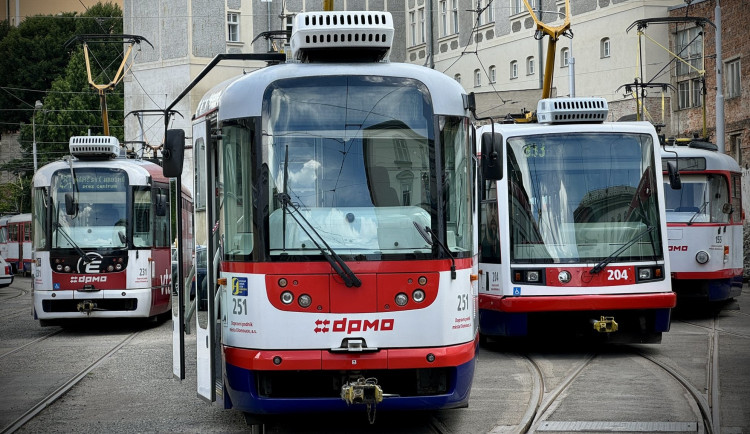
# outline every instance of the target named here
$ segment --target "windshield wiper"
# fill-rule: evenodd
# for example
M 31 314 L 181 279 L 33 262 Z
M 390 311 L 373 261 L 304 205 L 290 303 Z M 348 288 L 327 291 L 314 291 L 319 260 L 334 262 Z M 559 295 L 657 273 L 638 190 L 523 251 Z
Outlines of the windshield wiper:
M 347 287 L 361 287 L 361 281 L 333 249 L 329 246 L 325 240 L 308 220 L 304 216 L 296 205 L 291 200 L 288 194 L 279 192 L 276 196 L 285 206 L 284 214 L 288 213 L 297 223 L 304 232 L 313 242 L 330 265 L 343 280 Z M 310 230 L 309 232 L 293 212 L 289 212 L 287 207 L 291 207 L 306 225 Z M 321 246 L 315 239 L 317 237 L 325 247 Z M 315 237 L 311 236 L 310 231 L 315 235 Z
M 634 244 L 644 236 L 644 235 L 649 234 L 657 227 L 653 226 L 648 226 L 645 230 L 638 234 L 629 241 L 600 262 L 589 271 L 590 274 L 596 274 L 603 270 L 611 261 L 617 257 L 628 248 Z M 652 241 L 652 247 L 654 244 L 652 239 Z
M 704 201 L 701 207 L 690 219 L 687 223 L 687 225 L 692 225 L 694 220 L 698 215 L 702 214 L 706 207 L 708 203 L 708 201 Z
M 86 264 L 90 263 L 92 259 L 86 256 L 86 254 L 75 242 L 63 229 L 62 225 L 58 222 L 53 224 L 53 226 L 57 232 L 63 234 L 67 241 L 72 245 L 74 249 L 78 254 L 84 261 Z
M 452 280 L 456 280 L 455 258 L 451 251 L 440 241 L 436 234 L 432 231 L 430 227 L 422 227 L 417 221 L 413 221 L 413 224 L 422 238 L 431 246 L 433 242 L 437 242 L 438 244 L 447 254 L 451 260 L 451 276 Z

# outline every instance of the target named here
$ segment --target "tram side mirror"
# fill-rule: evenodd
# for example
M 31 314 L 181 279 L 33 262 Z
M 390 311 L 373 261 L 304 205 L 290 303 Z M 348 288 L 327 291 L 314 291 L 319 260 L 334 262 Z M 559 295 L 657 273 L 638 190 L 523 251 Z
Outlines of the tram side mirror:
M 162 152 L 163 160 L 162 164 L 164 176 L 169 178 L 180 177 L 183 169 L 183 165 L 185 142 L 185 132 L 181 129 L 171 129 L 166 131 L 166 138 Z
M 500 133 L 483 132 L 481 139 L 481 167 L 483 180 L 497 180 L 502 179 L 503 174 L 502 167 L 502 150 L 503 138 Z
M 725 214 L 732 214 L 734 210 L 732 205 L 729 203 L 724 203 L 724 205 L 722 207 L 722 212 Z
M 667 166 L 669 179 L 670 183 L 670 187 L 675 190 L 681 189 L 681 180 L 679 172 L 673 162 L 667 162 Z
M 66 193 L 64 197 L 65 199 L 65 206 L 66 214 L 71 216 L 77 214 L 77 205 L 74 198 L 73 193 Z
M 157 216 L 162 217 L 166 215 L 166 196 L 163 194 L 158 194 L 156 198 L 156 209 L 155 211 Z

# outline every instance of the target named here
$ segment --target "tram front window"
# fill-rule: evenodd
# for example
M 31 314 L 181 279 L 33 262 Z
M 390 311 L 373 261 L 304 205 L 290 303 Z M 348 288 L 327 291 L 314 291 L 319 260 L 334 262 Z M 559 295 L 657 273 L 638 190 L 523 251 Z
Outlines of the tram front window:
M 414 223 L 437 230 L 437 180 L 458 182 L 442 189 L 445 198 L 445 219 L 455 221 L 455 226 L 445 230 L 450 249 L 459 252 L 469 252 L 471 248 L 470 232 L 464 233 L 470 222 L 468 187 L 467 123 L 448 117 L 441 122 L 446 176 L 436 174 L 434 123 L 430 97 L 425 86 L 416 80 L 379 77 L 316 77 L 312 78 L 280 80 L 270 87 L 264 98 L 262 167 L 268 171 L 269 225 L 268 234 L 271 260 L 283 260 L 291 256 L 321 256 L 320 248 L 326 243 L 344 258 L 431 257 L 433 250 L 414 227 Z
M 600 260 L 637 237 L 642 237 L 618 256 L 619 260 L 653 260 L 663 257 L 660 241 L 658 203 L 655 189 L 654 148 L 650 135 L 613 133 L 609 134 L 569 133 L 553 135 L 539 135 L 508 138 L 508 180 L 511 229 L 511 261 L 517 263 L 546 263 L 591 262 Z M 647 235 L 641 235 L 650 228 L 658 228 Z
M 729 192 L 727 180 L 724 176 L 710 174 L 706 175 L 695 174 L 697 175 L 681 175 L 682 187 L 678 189 L 672 189 L 667 182 L 664 186 L 666 201 L 666 214 L 668 222 L 685 223 L 729 223 L 729 214 L 722 211 L 725 203 L 729 202 Z
M 52 209 L 52 248 L 99 248 L 126 248 L 127 210 L 126 203 L 128 178 L 126 172 L 120 169 L 102 168 L 81 168 L 75 170 L 75 178 L 67 168 L 52 175 L 50 196 Z M 73 213 L 66 207 L 66 194 L 73 207 Z

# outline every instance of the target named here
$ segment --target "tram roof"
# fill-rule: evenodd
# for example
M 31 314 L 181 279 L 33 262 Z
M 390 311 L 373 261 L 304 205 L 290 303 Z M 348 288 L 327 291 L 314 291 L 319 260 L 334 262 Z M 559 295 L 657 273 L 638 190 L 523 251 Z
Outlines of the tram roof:
M 422 66 L 402 63 L 377 62 L 369 63 L 338 64 L 334 63 L 286 63 L 267 67 L 223 82 L 211 89 L 201 100 L 196 110 L 195 117 L 201 117 L 217 109 L 219 120 L 233 119 L 261 115 L 262 109 L 262 96 L 269 85 L 279 79 L 324 76 L 374 76 L 408 78 L 416 79 L 426 86 L 431 96 L 434 114 L 462 116 L 467 115 L 462 95 L 466 94 L 462 86 L 452 78 L 440 72 Z
M 148 161 L 133 159 L 118 158 L 114 159 L 89 161 L 87 160 L 73 160 L 73 170 L 85 168 L 115 168 L 125 170 L 128 175 L 129 181 L 131 185 L 146 185 L 149 178 L 168 183 L 168 178 L 164 178 L 162 172 L 162 168 L 156 164 Z M 59 170 L 70 170 L 70 162 L 62 160 L 50 163 L 40 168 L 34 176 L 33 181 L 34 187 L 44 187 L 51 185 L 51 178 L 54 173 Z
M 740 166 L 735 159 L 728 155 L 715 151 L 697 148 L 693 148 L 686 146 L 665 146 L 662 151 L 662 159 L 674 159 L 676 151 L 679 158 L 703 158 L 706 162 L 706 170 L 720 171 L 741 172 L 742 170 Z
M 576 132 L 638 133 L 643 134 L 657 134 L 653 125 L 645 121 L 637 121 L 633 122 L 615 122 L 593 123 L 580 123 L 558 124 L 553 125 L 533 123 L 501 124 L 498 123 L 494 124 L 495 132 L 499 132 L 505 137 L 523 136 L 545 134 L 566 134 Z M 490 125 L 484 125 L 477 128 L 477 138 L 480 138 L 482 133 L 491 131 Z

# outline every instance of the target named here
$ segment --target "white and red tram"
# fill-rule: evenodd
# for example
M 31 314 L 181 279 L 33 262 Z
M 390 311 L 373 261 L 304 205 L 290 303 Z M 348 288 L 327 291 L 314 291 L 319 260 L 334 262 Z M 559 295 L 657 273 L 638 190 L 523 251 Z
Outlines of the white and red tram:
M 199 300 L 208 295 L 205 309 L 198 302 L 198 394 L 255 416 L 325 411 L 391 410 L 438 409 L 467 406 L 477 350 L 474 182 L 475 165 L 469 115 L 462 86 L 444 74 L 420 66 L 384 62 L 394 33 L 391 14 L 378 12 L 321 12 L 297 14 L 292 39 L 293 61 L 263 68 L 219 85 L 202 99 L 195 114 L 192 135 L 196 172 L 195 235 L 196 253 Z M 220 349 L 220 359 L 213 357 L 213 345 Z
M 744 215 L 742 206 L 741 167 L 731 156 L 716 152 L 716 145 L 698 140 L 694 140 L 682 145 L 665 146 L 662 151 L 662 162 L 671 162 L 678 168 L 681 180 L 681 189 L 672 189 L 665 184 L 670 264 L 673 289 L 681 300 L 695 300 L 720 301 L 740 296 L 742 288 L 743 262 L 743 227 Z
M 600 98 L 558 98 L 540 100 L 537 112 L 538 123 L 495 124 L 478 127 L 477 138 L 482 144 L 480 155 L 483 171 L 480 214 L 480 282 L 479 299 L 480 333 L 485 337 L 548 335 L 561 331 L 604 336 L 610 341 L 660 342 L 662 333 L 670 329 L 671 308 L 675 306 L 676 298 L 670 287 L 663 186 L 658 176 L 661 170 L 659 139 L 653 126 L 645 122 L 625 123 L 606 123 L 607 101 Z
M 21 213 L 23 214 L 8 215 L 0 217 L 0 254 L 6 261 L 11 266 L 13 274 L 30 274 L 31 270 L 31 213 Z
M 62 320 L 80 318 L 146 318 L 169 313 L 171 309 L 171 266 L 170 191 L 169 180 L 162 175 L 162 168 L 155 163 L 125 157 L 116 138 L 83 136 L 70 138 L 70 157 L 66 160 L 50 163 L 39 169 L 34 177 L 33 184 L 33 315 L 43 326 Z

